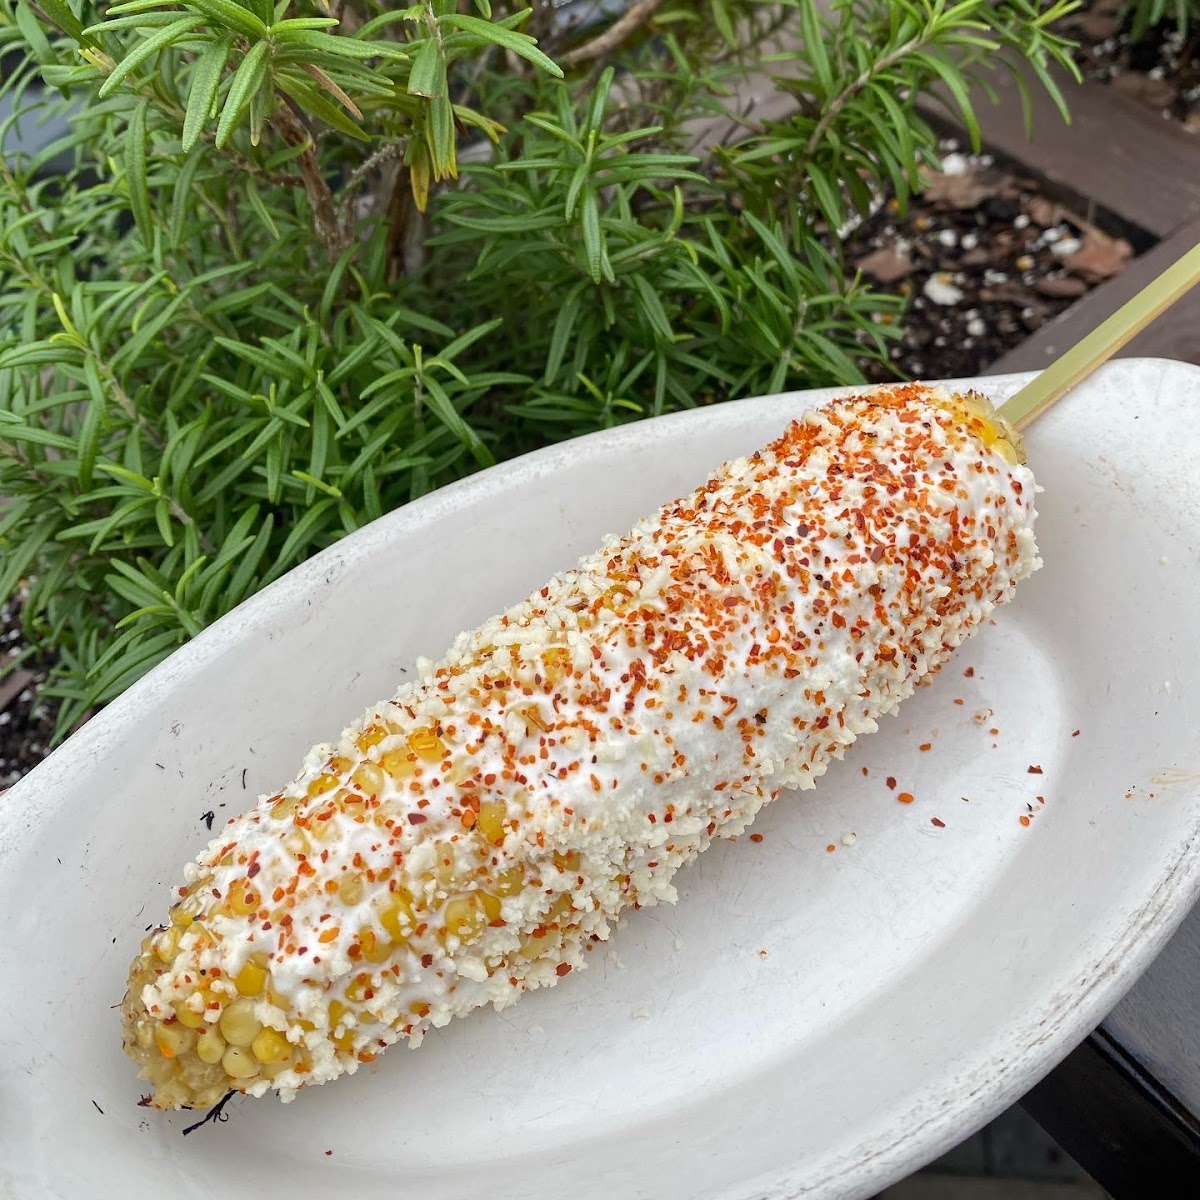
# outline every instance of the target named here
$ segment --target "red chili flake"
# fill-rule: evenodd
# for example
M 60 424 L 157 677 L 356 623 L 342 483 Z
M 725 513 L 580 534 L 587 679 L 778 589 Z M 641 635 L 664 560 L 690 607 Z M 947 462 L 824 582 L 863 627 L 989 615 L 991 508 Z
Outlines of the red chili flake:
M 425 814 L 418 812 L 412 812 L 407 815 L 407 819 L 409 823 L 414 825 L 426 822 L 428 819 Z
M 260 870 L 260 864 L 256 858 L 249 865 L 247 871 L 247 878 L 252 878 L 258 874 Z
M 886 785 L 890 790 L 894 790 L 897 785 L 896 777 L 888 776 L 885 781 Z
M 910 804 L 913 803 L 915 798 L 912 793 L 906 792 L 900 792 L 897 797 L 899 802 L 906 804 Z
M 764 835 L 760 833 L 754 833 L 750 835 L 750 840 L 756 843 L 761 843 L 764 839 Z
M 972 678 L 974 676 L 975 672 L 974 668 L 969 666 L 964 671 L 964 676 L 968 678 Z
M 940 818 L 936 817 L 931 817 L 931 824 L 938 828 L 944 828 L 945 824 Z
M 334 1150 L 330 1149 L 326 1149 L 323 1153 L 327 1156 L 332 1156 Z
M 864 766 L 861 770 L 863 776 L 866 777 L 869 775 L 869 771 L 868 767 Z
M 1076 737 L 1080 736 L 1081 732 L 1081 729 L 1076 729 L 1071 736 Z
M 429 952 L 421 956 L 421 964 L 423 968 L 428 968 L 432 965 L 433 957 Z
M 1045 804 L 1045 797 L 1041 795 L 1037 795 L 1035 798 L 1039 804 Z
M 1031 774 L 1040 775 L 1044 774 L 1043 769 L 1040 765 L 1032 764 L 1027 769 L 1027 773 Z
M 562 977 L 571 972 L 572 968 L 571 964 L 567 963 L 559 963 L 556 968 L 556 975 Z
M 1027 827 L 1030 825 L 1031 819 L 1028 815 L 1022 814 L 1019 819 L 1021 825 Z
M 932 743 L 926 742 L 919 745 L 919 750 L 923 752 L 929 752 L 932 748 Z
M 836 849 L 836 844 L 831 843 L 826 846 L 826 853 L 833 853 Z

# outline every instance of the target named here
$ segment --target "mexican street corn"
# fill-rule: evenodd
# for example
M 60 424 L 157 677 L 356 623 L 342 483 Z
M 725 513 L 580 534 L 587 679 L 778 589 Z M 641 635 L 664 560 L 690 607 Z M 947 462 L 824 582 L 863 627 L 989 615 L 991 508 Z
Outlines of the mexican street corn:
M 805 414 L 764 451 L 726 464 L 689 496 L 670 503 L 506 613 L 459 637 L 449 652 L 329 746 L 316 746 L 293 782 L 229 824 L 186 869 L 166 925 L 146 935 L 122 1007 L 126 1045 L 159 1108 L 212 1105 L 232 1090 L 291 1098 L 299 1088 L 352 1073 L 401 1037 L 416 1046 L 426 1031 L 489 1002 L 500 1007 L 585 965 L 588 940 L 605 939 L 622 908 L 674 900 L 673 875 L 716 837 L 739 833 L 784 788 L 808 788 L 846 747 L 898 704 L 1039 565 L 1033 533 L 1035 485 L 1015 438 L 981 397 L 910 384 L 842 399 Z

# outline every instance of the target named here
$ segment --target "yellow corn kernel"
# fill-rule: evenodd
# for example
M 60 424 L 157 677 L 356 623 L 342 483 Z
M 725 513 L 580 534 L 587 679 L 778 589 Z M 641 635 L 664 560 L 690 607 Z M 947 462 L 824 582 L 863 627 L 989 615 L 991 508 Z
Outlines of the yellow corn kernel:
M 439 764 L 447 747 L 432 729 L 425 727 L 413 731 L 407 738 L 409 749 L 427 762 Z
M 226 1074 L 232 1079 L 243 1079 L 248 1078 L 256 1074 L 258 1070 L 258 1064 L 250 1050 L 240 1045 L 229 1045 L 221 1058 L 221 1064 Z
M 547 936 L 537 937 L 530 937 L 520 948 L 518 952 L 521 957 L 527 960 L 532 960 L 548 952 L 559 944 L 557 940 Z
M 335 1031 L 341 1023 L 342 1019 L 349 1010 L 346 1005 L 336 999 L 330 1001 L 328 1009 L 329 1029 L 331 1032 Z
M 379 764 L 383 771 L 394 781 L 398 782 L 403 780 L 414 773 L 418 760 L 416 755 L 406 747 L 387 751 L 380 756 Z
M 211 1027 L 198 1037 L 196 1045 L 196 1052 L 201 1061 L 208 1064 L 214 1064 L 220 1062 L 226 1049 L 226 1043 L 217 1030 Z
M 476 827 L 487 841 L 493 844 L 499 844 L 505 836 L 506 805 L 500 801 L 485 801 L 481 803 L 476 822 Z
M 159 1025 L 155 1032 L 155 1041 L 160 1054 L 166 1058 L 173 1058 L 189 1050 L 195 1044 L 196 1034 L 192 1029 L 183 1026 L 176 1021 L 170 1024 Z
M 335 1048 L 344 1053 L 348 1054 L 353 1052 L 354 1044 L 354 1030 L 346 1030 L 342 1035 L 332 1038 L 331 1041 Z
M 154 950 L 155 956 L 162 964 L 171 964 L 177 952 L 180 934 L 179 926 L 172 925 L 171 927 L 154 938 Z
M 562 680 L 570 670 L 572 665 L 572 656 L 568 647 L 558 646 L 547 649 L 543 656 L 543 671 L 549 683 L 556 684 Z
M 330 841 L 337 836 L 338 828 L 338 823 L 334 818 L 332 809 L 330 815 L 324 819 L 315 818 L 310 828 L 311 836 L 318 842 Z
M 251 1050 L 255 1058 L 261 1063 L 278 1063 L 290 1056 L 291 1048 L 285 1037 L 276 1030 L 264 1027 L 251 1044 Z
M 174 1059 L 160 1056 L 152 1059 L 144 1065 L 142 1071 L 145 1078 L 157 1088 L 161 1088 L 177 1074 L 177 1067 Z
M 490 922 L 500 919 L 502 905 L 499 897 L 487 892 L 479 892 L 478 895 L 483 908 L 486 919 Z
M 196 920 L 190 930 L 195 937 L 195 949 L 199 951 L 214 945 L 220 940 L 216 934 L 205 926 L 200 920 Z
M 395 942 L 401 942 L 414 926 L 414 916 L 411 893 L 402 888 L 389 894 L 378 914 L 380 923 Z
M 558 896 L 551 906 L 547 918 L 548 921 L 556 921 L 565 916 L 573 910 L 571 895 L 564 893 Z
M 277 819 L 284 819 L 293 816 L 300 803 L 300 796 L 285 796 L 269 809 L 271 817 Z
M 342 877 L 338 890 L 340 899 L 342 903 L 349 906 L 356 905 L 361 902 L 364 890 L 363 880 L 361 875 L 349 872 Z
M 341 755 L 334 755 L 329 761 L 327 765 L 327 771 L 340 777 L 345 775 L 353 764 L 351 760 Z
M 184 904 L 177 904 L 170 911 L 170 919 L 173 924 L 181 929 L 185 929 L 193 923 L 195 914 L 187 910 Z
M 366 973 L 360 973 L 346 986 L 345 993 L 348 999 L 356 1003 L 362 1003 L 366 998 L 366 993 L 372 989 L 371 976 Z
M 240 996 L 251 997 L 259 995 L 264 988 L 268 975 L 266 955 L 256 954 L 250 957 L 235 976 L 233 982 Z
M 554 856 L 554 861 L 559 870 L 570 873 L 578 873 L 581 865 L 581 854 L 577 850 L 564 853 L 555 851 Z
M 365 753 L 387 738 L 389 732 L 380 724 L 371 724 L 356 739 L 356 748 L 361 752 Z
M 346 788 L 339 790 L 335 797 L 334 802 L 337 809 L 352 815 L 362 812 L 365 798 L 357 792 Z
M 238 915 L 250 915 L 256 911 L 261 901 L 259 893 L 245 880 L 236 880 L 230 887 L 226 900 L 226 905 L 230 911 Z
M 448 890 L 457 886 L 460 881 L 460 876 L 453 857 L 448 856 L 440 859 L 434 873 L 436 880 L 442 889 Z
M 194 1012 L 185 1004 L 181 1003 L 173 1007 L 175 1014 L 180 1024 L 190 1029 L 197 1030 L 206 1028 L 207 1024 L 202 1015 Z
M 622 612 L 633 595 L 631 589 L 620 583 L 616 583 L 607 588 L 601 597 L 601 605 L 618 613 Z
M 378 937 L 374 930 L 369 928 L 364 928 L 359 935 L 359 942 L 363 956 L 367 961 L 376 964 L 383 963 L 391 957 L 392 947 L 387 939 Z
M 308 785 L 307 792 L 308 796 L 315 798 L 331 790 L 341 784 L 340 776 L 326 771 L 316 778 Z
M 377 796 L 382 792 L 386 778 L 383 770 L 374 763 L 362 763 L 351 777 L 351 783 L 363 793 L 368 796 Z
M 283 846 L 292 856 L 297 857 L 302 854 L 309 856 L 312 851 L 312 843 L 306 831 L 297 827 L 293 827 L 283 836 L 282 841 Z
M 250 1045 L 262 1027 L 254 1015 L 254 1003 L 248 999 L 239 999 L 224 1010 L 219 1021 L 220 1031 L 232 1047 L 244 1047 Z
M 513 866 L 500 871 L 491 886 L 491 890 L 499 897 L 507 897 L 519 894 L 525 886 L 524 871 L 521 866 Z
M 472 893 L 454 897 L 447 901 L 443 914 L 443 922 L 446 933 L 467 941 L 477 936 L 485 927 L 488 919 L 479 893 Z

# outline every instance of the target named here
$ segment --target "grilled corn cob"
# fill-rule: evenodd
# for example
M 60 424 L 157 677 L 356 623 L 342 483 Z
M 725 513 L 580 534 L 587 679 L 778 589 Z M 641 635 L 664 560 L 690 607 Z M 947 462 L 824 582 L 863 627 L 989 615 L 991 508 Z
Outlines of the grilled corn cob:
M 231 1090 L 292 1098 L 298 1088 L 353 1072 L 402 1036 L 415 1046 L 427 1030 L 489 1002 L 500 1007 L 583 966 L 588 939 L 604 939 L 622 908 L 673 900 L 672 875 L 717 836 L 739 833 L 783 787 L 807 788 L 848 745 L 903 699 L 1039 565 L 1032 531 L 1034 483 L 1016 444 L 984 399 L 912 385 L 841 400 L 803 416 L 763 452 L 727 464 L 691 495 L 664 507 L 511 610 L 458 639 L 448 654 L 328 746 L 316 747 L 293 782 L 232 822 L 187 869 L 165 925 L 147 936 L 133 964 L 123 1011 L 126 1045 L 161 1108 L 211 1105 Z

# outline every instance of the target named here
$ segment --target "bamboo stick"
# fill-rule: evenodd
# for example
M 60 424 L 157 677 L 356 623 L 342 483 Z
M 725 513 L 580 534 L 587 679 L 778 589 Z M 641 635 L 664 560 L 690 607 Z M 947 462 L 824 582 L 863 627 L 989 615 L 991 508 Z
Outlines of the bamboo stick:
M 1086 377 L 1200 281 L 1200 242 L 1142 290 L 1008 400 L 1000 409 L 1000 415 L 1018 429 L 1022 429 Z

